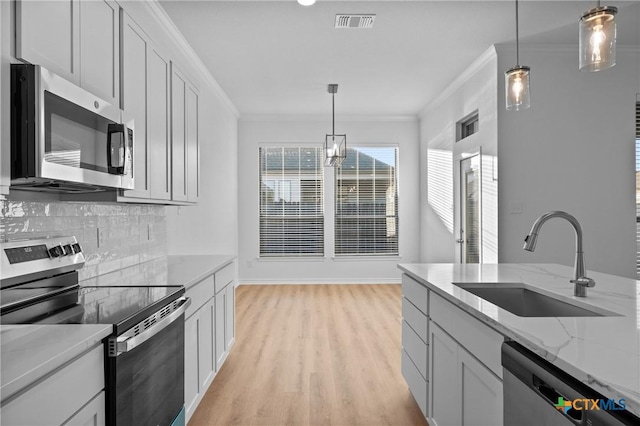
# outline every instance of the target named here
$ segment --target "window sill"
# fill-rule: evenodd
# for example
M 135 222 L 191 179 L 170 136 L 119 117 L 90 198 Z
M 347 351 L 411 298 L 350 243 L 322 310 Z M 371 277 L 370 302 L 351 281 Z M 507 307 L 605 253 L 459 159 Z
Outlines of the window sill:
M 338 262 L 369 261 L 397 261 L 402 259 L 401 255 L 344 255 L 339 256 L 333 256 L 331 260 Z

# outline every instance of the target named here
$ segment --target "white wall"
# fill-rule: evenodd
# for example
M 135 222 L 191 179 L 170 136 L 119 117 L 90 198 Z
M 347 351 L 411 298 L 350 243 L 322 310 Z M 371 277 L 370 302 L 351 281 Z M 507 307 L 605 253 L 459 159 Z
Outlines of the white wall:
M 400 272 L 397 268 L 397 263 L 418 261 L 420 228 L 419 215 L 419 167 L 418 124 L 417 119 L 367 119 L 335 122 L 337 131 L 346 133 L 349 147 L 361 144 L 396 144 L 399 148 L 399 245 L 400 257 L 348 259 L 333 259 L 333 238 L 330 227 L 325 225 L 325 258 L 308 260 L 304 259 L 258 259 L 259 227 L 259 166 L 258 147 L 262 144 L 308 144 L 312 146 L 322 146 L 324 136 L 331 128 L 330 119 L 285 117 L 248 117 L 240 119 L 239 130 L 238 172 L 239 176 L 239 275 L 241 283 L 351 283 L 400 282 Z M 332 197 L 333 191 L 333 172 L 331 168 L 325 168 L 325 190 L 330 201 L 325 204 L 325 217 L 330 218 L 333 211 Z
M 496 99 L 497 87 L 496 75 L 497 69 L 497 57 L 493 46 L 480 57 L 421 112 L 420 129 L 421 151 L 420 156 L 422 181 L 421 198 L 421 262 L 454 262 L 459 245 L 454 242 L 458 237 L 459 216 L 453 207 L 459 205 L 459 169 L 457 164 L 463 153 L 482 152 L 482 240 L 483 250 L 482 261 L 486 263 L 497 263 L 498 240 L 497 193 L 497 103 Z M 479 120 L 479 132 L 456 143 L 456 123 L 477 109 Z
M 578 72 L 577 47 L 537 48 L 520 48 L 521 63 L 531 66 L 531 109 L 512 113 L 504 108 L 504 86 L 499 84 L 499 156 L 500 262 L 549 262 L 573 265 L 575 251 L 574 232 L 570 225 L 557 219 L 548 222 L 542 229 L 535 254 L 522 250 L 523 239 L 538 215 L 551 210 L 564 210 L 574 215 L 581 223 L 584 233 L 584 247 L 587 269 L 635 278 L 636 228 L 635 220 L 634 109 L 636 93 L 640 92 L 640 59 L 637 48 L 633 50 L 618 46 L 618 64 L 611 69 L 595 73 Z M 501 47 L 499 51 L 499 80 L 503 71 L 514 65 L 514 52 Z M 523 203 L 523 214 L 509 214 L 512 203 Z

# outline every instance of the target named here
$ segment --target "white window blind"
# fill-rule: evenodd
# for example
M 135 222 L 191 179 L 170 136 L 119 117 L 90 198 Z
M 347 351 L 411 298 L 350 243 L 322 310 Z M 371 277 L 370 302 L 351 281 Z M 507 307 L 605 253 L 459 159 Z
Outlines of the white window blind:
M 348 149 L 347 156 L 341 166 L 336 169 L 335 180 L 335 255 L 398 255 L 398 208 L 397 165 L 398 149 L 394 147 L 377 147 L 373 148 L 356 147 Z
M 260 165 L 260 257 L 309 256 L 322 256 L 324 252 L 323 183 L 323 151 L 321 147 L 263 147 L 259 149 Z

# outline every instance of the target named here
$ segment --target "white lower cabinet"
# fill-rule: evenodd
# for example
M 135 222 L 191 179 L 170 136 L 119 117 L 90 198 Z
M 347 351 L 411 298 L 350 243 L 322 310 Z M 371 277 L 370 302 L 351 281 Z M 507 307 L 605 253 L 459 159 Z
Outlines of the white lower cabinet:
M 198 384 L 198 337 L 199 315 L 195 314 L 185 320 L 185 344 L 184 377 L 185 383 L 184 387 L 185 391 L 185 409 L 187 413 L 192 413 L 197 405 L 199 393 Z
M 500 346 L 505 337 L 407 275 L 403 275 L 402 373 L 414 397 L 431 426 L 458 425 L 488 425 L 495 426 L 503 424 L 503 399 L 502 372 L 500 360 Z
M 191 304 L 186 312 L 185 327 L 185 402 L 186 418 L 188 422 L 226 359 L 233 342 L 234 325 L 234 301 L 235 263 L 231 264 L 186 289 L 186 296 L 191 299 Z M 232 280 L 225 286 L 218 285 L 216 280 L 220 271 L 226 271 L 228 267 L 232 269 L 233 275 L 228 279 Z
M 437 325 L 433 321 L 430 325 L 431 371 L 431 392 L 432 396 L 430 411 L 431 415 L 430 424 L 441 426 L 446 425 L 484 425 L 493 426 L 502 424 L 502 408 L 503 402 L 502 381 Z
M 101 426 L 105 424 L 106 408 L 105 410 L 106 404 L 105 394 L 103 390 L 83 408 L 64 424 L 64 426 Z
M 2 425 L 27 425 L 31 426 L 42 425 L 105 425 L 104 372 L 104 351 L 102 343 L 51 374 L 46 376 L 23 393 L 1 406 Z
M 459 394 L 460 390 L 458 374 L 458 362 L 457 358 L 458 344 L 435 324 L 431 321 L 430 328 L 430 342 L 431 358 L 430 373 L 431 399 L 429 404 L 430 424 L 437 425 L 461 425 L 461 411 Z

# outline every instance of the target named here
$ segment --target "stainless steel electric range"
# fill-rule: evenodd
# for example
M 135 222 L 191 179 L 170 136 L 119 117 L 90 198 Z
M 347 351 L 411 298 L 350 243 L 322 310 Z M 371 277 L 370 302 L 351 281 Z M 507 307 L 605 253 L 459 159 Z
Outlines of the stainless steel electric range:
M 106 420 L 108 425 L 184 425 L 184 313 L 190 302 L 182 286 L 136 286 L 129 283 L 125 286 L 93 287 L 79 286 L 78 271 L 84 264 L 85 260 L 82 249 L 75 237 L 56 237 L 46 239 L 17 241 L 0 244 L 0 324 L 112 324 L 113 332 L 105 341 Z

